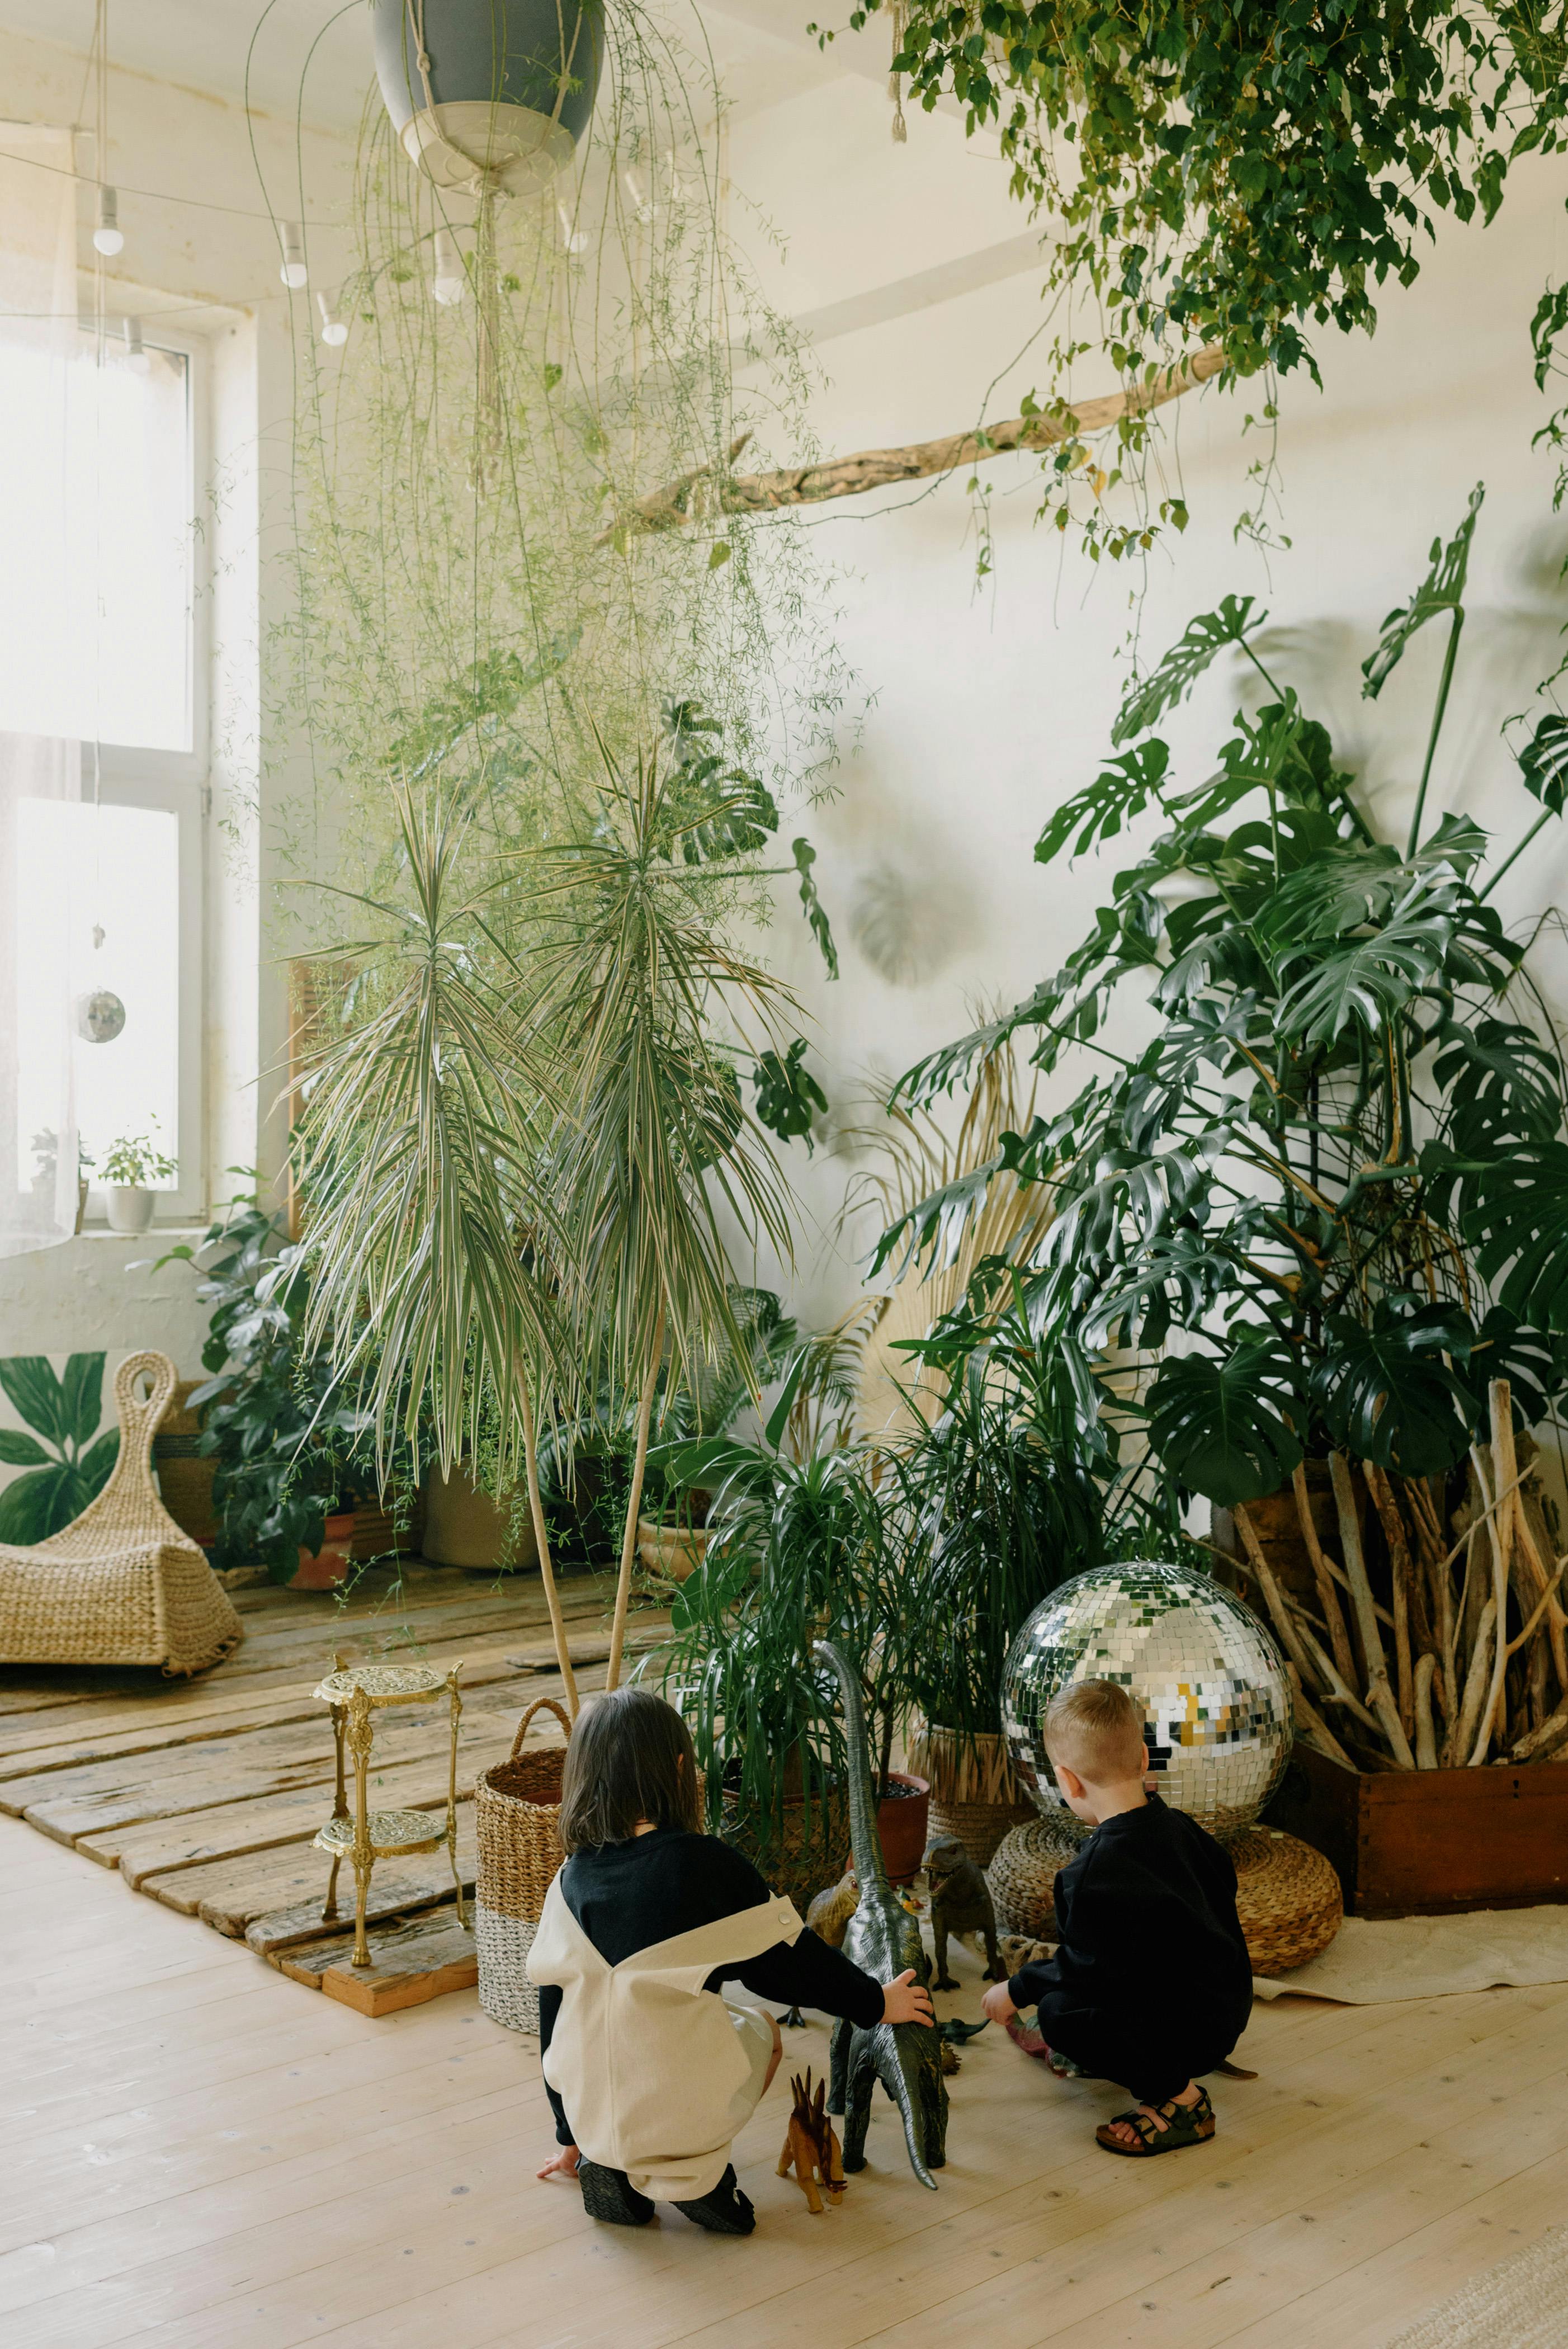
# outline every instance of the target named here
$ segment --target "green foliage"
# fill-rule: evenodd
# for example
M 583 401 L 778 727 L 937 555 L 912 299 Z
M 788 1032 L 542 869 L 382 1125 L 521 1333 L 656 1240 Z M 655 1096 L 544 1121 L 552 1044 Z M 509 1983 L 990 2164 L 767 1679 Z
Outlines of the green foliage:
M 0 1358 L 0 1387 L 32 1434 L 0 1427 L 0 1463 L 28 1471 L 0 1488 L 0 1541 L 26 1547 L 45 1540 L 71 1523 L 105 1485 L 119 1453 L 119 1428 L 98 1433 L 105 1355 L 95 1352 L 70 1355 L 62 1378 L 45 1357 L 17 1356 Z
M 232 1201 L 195 1248 L 181 1244 L 158 1262 L 188 1261 L 198 1272 L 197 1298 L 211 1312 L 202 1363 L 213 1376 L 192 1392 L 191 1405 L 203 1413 L 199 1451 L 216 1461 L 213 1495 L 222 1529 L 212 1557 L 218 1567 L 264 1564 L 275 1581 L 288 1582 L 298 1568 L 300 1549 L 319 1550 L 328 1513 L 352 1505 L 356 1493 L 410 1492 L 421 1464 L 418 1451 L 401 1450 L 386 1475 L 378 1474 L 366 1415 L 343 1402 L 339 1373 L 330 1351 L 313 1347 L 304 1336 L 310 1294 L 298 1247 L 285 1244 L 281 1223 L 249 1195 Z
M 104 1184 L 119 1186 L 138 1186 L 171 1180 L 178 1174 L 177 1163 L 160 1151 L 150 1135 L 121 1135 L 108 1145 L 99 1174 Z
M 1563 34 L 1558 12 L 1468 9 L 1460 0 L 1338 0 L 1326 7 L 1235 5 L 1225 0 L 1110 13 L 1089 0 L 903 0 L 903 37 L 893 64 L 928 110 L 947 92 L 965 109 L 966 129 L 998 130 L 1018 198 L 1061 224 L 1049 257 L 1048 287 L 1099 301 L 1105 346 L 1132 378 L 1172 344 L 1218 343 L 1235 375 L 1314 365 L 1308 335 L 1313 325 L 1372 331 L 1380 285 L 1413 283 L 1436 216 L 1493 219 L 1512 156 L 1563 145 Z M 849 19 L 857 30 L 884 11 L 884 0 L 861 0 Z
M 782 1140 L 805 1137 L 810 1149 L 810 1133 L 814 1114 L 829 1111 L 828 1098 L 804 1064 L 806 1039 L 796 1038 L 781 1056 L 772 1049 L 762 1052 L 753 1071 L 758 1121 Z
M 1119 1403 L 1144 1422 L 1153 1487 L 1233 1505 L 1279 1488 L 1299 1459 L 1335 1445 L 1410 1477 L 1446 1471 L 1485 1426 L 1489 1379 L 1510 1378 L 1520 1414 L 1542 1416 L 1568 1380 L 1568 1166 L 1563 1065 L 1517 945 L 1487 899 L 1497 874 L 1512 862 L 1471 819 L 1449 812 L 1421 835 L 1420 812 L 1453 677 L 1479 491 L 1411 601 L 1390 617 L 1365 673 L 1376 691 L 1426 619 L 1447 614 L 1451 624 L 1412 832 L 1403 850 L 1377 837 L 1321 727 L 1260 670 L 1275 698 L 1237 725 L 1208 781 L 1179 789 L 1164 743 L 1147 736 L 1054 817 L 1040 842 L 1042 861 L 1114 837 L 1124 823 L 1158 812 L 1079 947 L 1023 1004 L 923 1061 L 899 1090 L 919 1102 L 960 1081 L 1008 1034 L 1033 1031 L 1035 1065 L 1049 1073 L 1090 1047 L 1089 1079 L 1067 1105 L 1004 1140 L 992 1163 L 919 1205 L 882 1237 L 879 1259 L 950 1261 L 996 1174 L 1048 1186 L 1055 1218 L 1024 1261 L 982 1268 L 951 1336 L 949 1368 L 1016 1321 L 1043 1357 L 1117 1345 L 1141 1357 Z M 1178 697 L 1203 649 L 1243 643 L 1248 615 L 1234 602 L 1192 627 L 1130 706 L 1148 722 Z M 1143 1005 L 1126 1050 L 1109 1041 L 1112 1007 L 1129 991 Z M 1535 794 L 1553 811 L 1546 764 L 1556 737 L 1544 723 Z

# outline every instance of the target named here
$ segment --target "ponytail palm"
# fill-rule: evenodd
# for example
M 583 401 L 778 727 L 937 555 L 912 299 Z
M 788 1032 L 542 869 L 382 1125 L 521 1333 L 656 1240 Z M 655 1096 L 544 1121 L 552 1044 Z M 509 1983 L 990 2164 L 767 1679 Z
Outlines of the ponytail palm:
M 469 819 L 449 794 L 398 792 L 403 885 L 396 896 L 352 899 L 372 918 L 367 935 L 335 950 L 353 971 L 353 1024 L 315 1059 L 299 1129 L 311 1209 L 306 1245 L 313 1278 L 305 1338 L 333 1353 L 342 1382 L 356 1384 L 383 1460 L 399 1435 L 415 1442 L 421 1422 L 432 1430 L 442 1469 L 475 1446 L 488 1409 L 498 1421 L 499 1475 L 505 1478 L 521 1449 L 540 1562 L 563 1680 L 574 1712 L 577 1697 L 552 1568 L 535 1459 L 535 1397 L 555 1392 L 566 1353 L 561 1337 L 559 1234 L 540 1179 L 554 1084 L 540 1035 L 518 1011 L 528 982 L 490 917 L 500 883 L 471 891 L 463 879 Z
M 651 751 L 624 772 L 599 738 L 603 770 L 596 825 L 583 836 L 542 854 L 534 906 L 552 935 L 538 957 L 548 976 L 536 1017 L 542 1030 L 559 1039 L 566 1092 L 551 1161 L 551 1193 L 572 1270 L 575 1356 L 609 1364 L 612 1377 L 638 1394 L 635 1450 L 621 1557 L 607 1685 L 616 1686 L 655 1385 L 667 1350 L 673 1381 L 688 1384 L 721 1347 L 748 1361 L 747 1333 L 738 1324 L 725 1218 L 754 1247 L 764 1242 L 787 1257 L 790 1242 L 785 1189 L 766 1139 L 744 1109 L 732 1066 L 709 1040 L 716 1021 L 727 1021 L 750 1052 L 777 1040 L 777 1016 L 795 1000 L 782 983 L 727 948 L 717 923 L 756 869 L 749 860 L 759 836 L 745 778 L 723 778 L 700 790 L 676 759 L 664 768 Z

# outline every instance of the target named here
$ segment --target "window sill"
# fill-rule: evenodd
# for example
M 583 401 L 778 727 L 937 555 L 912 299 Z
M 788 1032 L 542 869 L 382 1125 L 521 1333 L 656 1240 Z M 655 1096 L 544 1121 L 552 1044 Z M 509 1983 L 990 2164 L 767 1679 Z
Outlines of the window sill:
M 207 1223 L 155 1223 L 138 1234 L 112 1230 L 106 1225 L 88 1225 L 73 1237 L 85 1239 L 108 1241 L 148 1241 L 194 1237 L 204 1234 L 208 1227 Z

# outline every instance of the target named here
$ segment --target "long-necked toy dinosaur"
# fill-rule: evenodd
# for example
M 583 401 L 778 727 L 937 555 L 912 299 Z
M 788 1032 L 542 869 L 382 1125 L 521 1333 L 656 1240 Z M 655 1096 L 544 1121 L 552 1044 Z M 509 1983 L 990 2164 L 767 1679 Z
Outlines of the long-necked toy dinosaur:
M 841 2018 L 834 2025 L 830 2053 L 830 2111 L 843 2117 L 842 2161 L 848 2173 L 863 2169 L 873 2083 L 879 2078 L 902 2116 L 911 2165 L 921 2182 L 935 2190 L 931 2170 L 944 2166 L 948 2098 L 942 2069 L 942 2044 L 934 2026 L 913 2023 L 861 2028 Z M 911 1968 L 928 1989 L 931 1976 L 917 1920 L 903 1907 L 889 1880 L 876 1825 L 859 1675 L 835 1647 L 823 1640 L 815 1652 L 836 1671 L 842 1688 L 849 1762 L 849 1796 L 853 1860 L 861 1897 L 843 1940 L 844 1953 L 861 1969 L 883 1982 Z

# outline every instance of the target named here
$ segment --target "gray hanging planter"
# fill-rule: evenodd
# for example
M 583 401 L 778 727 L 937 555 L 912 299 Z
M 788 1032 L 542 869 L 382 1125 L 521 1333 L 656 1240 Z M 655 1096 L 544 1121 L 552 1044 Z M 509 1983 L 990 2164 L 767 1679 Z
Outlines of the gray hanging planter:
M 383 100 L 409 158 L 441 186 L 521 190 L 548 183 L 567 164 L 593 113 L 604 47 L 602 0 L 371 0 L 373 52 Z M 421 38 L 428 67 L 420 63 Z

